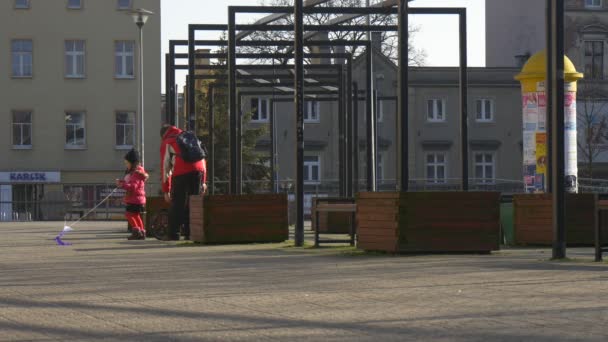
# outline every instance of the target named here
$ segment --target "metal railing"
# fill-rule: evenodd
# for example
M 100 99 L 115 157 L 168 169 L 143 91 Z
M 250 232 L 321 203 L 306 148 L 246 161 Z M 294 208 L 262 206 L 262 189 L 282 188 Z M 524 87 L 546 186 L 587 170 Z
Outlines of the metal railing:
M 37 199 L 15 200 L 0 199 L 0 221 L 36 221 L 74 219 L 85 213 L 96 205 L 115 188 L 114 184 L 56 184 L 52 186 L 64 190 L 52 192 L 45 191 L 42 197 Z M 471 178 L 469 183 L 470 191 L 493 191 L 500 192 L 505 195 L 524 193 L 524 182 L 517 180 L 493 179 L 479 179 Z M 295 190 L 293 181 L 288 179 L 276 182 L 272 190 L 270 180 L 243 180 L 244 193 L 286 193 L 293 196 Z M 119 191 L 113 194 L 109 200 L 90 214 L 87 220 L 110 220 L 123 218 L 124 208 L 122 201 L 123 193 Z M 410 191 L 424 192 L 431 191 L 460 191 L 460 178 L 451 178 L 440 181 L 429 179 L 410 179 Z M 329 179 L 318 182 L 310 182 L 305 184 L 305 190 L 306 198 L 334 196 L 339 196 L 339 184 L 338 180 Z M 579 193 L 608 193 L 608 180 L 580 178 L 579 183 Z M 393 179 L 378 180 L 378 191 L 397 191 L 397 181 Z M 229 181 L 215 181 L 215 194 L 227 193 Z M 151 182 L 146 184 L 146 189 L 148 196 L 159 196 L 159 184 Z M 365 179 L 361 179 L 359 183 L 359 191 L 365 191 L 366 187 Z

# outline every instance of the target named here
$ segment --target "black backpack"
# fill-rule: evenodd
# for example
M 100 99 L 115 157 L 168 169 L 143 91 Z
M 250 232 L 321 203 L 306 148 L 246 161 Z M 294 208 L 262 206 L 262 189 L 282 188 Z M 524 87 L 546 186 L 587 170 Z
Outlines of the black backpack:
M 206 152 L 202 145 L 201 141 L 197 137 L 193 132 L 189 131 L 184 131 L 176 137 L 176 141 L 178 146 L 181 153 L 179 156 L 187 163 L 194 163 L 202 160 L 206 158 Z

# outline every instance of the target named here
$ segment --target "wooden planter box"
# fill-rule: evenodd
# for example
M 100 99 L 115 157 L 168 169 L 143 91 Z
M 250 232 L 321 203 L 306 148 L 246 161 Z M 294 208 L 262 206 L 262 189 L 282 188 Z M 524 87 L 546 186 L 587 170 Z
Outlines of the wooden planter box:
M 190 218 L 191 240 L 203 243 L 214 244 L 245 243 L 261 243 L 282 242 L 288 240 L 288 209 L 287 196 L 283 194 L 257 194 L 253 195 L 216 195 L 203 197 L 194 195 L 190 199 Z
M 316 208 L 318 204 L 331 203 L 343 203 L 350 204 L 355 203 L 354 199 L 338 198 L 313 198 L 311 210 L 311 227 L 312 231 L 317 231 L 317 224 L 316 216 L 319 215 L 319 233 L 336 234 L 349 234 L 351 226 L 352 216 L 350 213 L 338 212 L 325 212 L 317 213 Z
M 515 243 L 519 245 L 552 245 L 553 241 L 552 210 L 552 203 L 551 194 L 520 194 L 513 197 L 514 209 L 514 219 Z M 591 194 L 567 194 L 565 199 L 566 213 L 566 240 L 568 245 L 594 245 L 594 230 L 596 210 L 595 196 Z M 604 243 L 608 242 L 608 221 L 603 219 L 602 234 Z
M 488 252 L 499 249 L 500 233 L 500 193 L 487 192 L 414 192 L 410 193 L 359 193 L 357 200 L 357 224 L 358 248 L 366 250 L 392 252 Z
M 165 201 L 163 197 L 147 197 L 146 202 L 145 227 L 147 235 L 151 237 L 157 234 L 162 234 L 168 227 L 168 212 L 170 204 Z

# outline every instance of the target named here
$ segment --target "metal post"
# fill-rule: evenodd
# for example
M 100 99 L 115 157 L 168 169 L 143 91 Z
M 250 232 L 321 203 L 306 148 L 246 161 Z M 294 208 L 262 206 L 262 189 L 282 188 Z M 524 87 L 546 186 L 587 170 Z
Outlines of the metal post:
M 602 257 L 602 238 L 601 233 L 602 225 L 601 214 L 602 212 L 599 205 L 599 197 L 596 193 L 594 196 L 594 203 L 595 207 L 594 214 L 595 250 L 595 262 L 601 262 L 603 258 Z
M 173 93 L 171 82 L 170 73 L 171 72 L 170 63 L 171 63 L 170 54 L 166 53 L 165 56 L 165 104 L 164 123 L 171 123 L 171 111 L 172 113 L 171 106 L 172 102 L 171 100 Z
M 551 90 L 551 101 L 553 106 L 552 115 L 552 154 L 551 158 L 552 170 L 552 187 L 554 243 L 553 244 L 553 259 L 562 259 L 566 257 L 565 210 L 564 199 L 565 201 L 565 157 L 564 134 L 565 130 L 564 115 L 564 87 L 565 83 L 564 76 L 564 0 L 550 0 L 549 5 L 549 10 L 551 14 L 551 19 L 548 24 L 548 29 L 552 31 L 552 48 L 548 53 L 548 58 L 553 59 L 552 69 L 548 71 L 552 74 L 552 83 L 546 88 Z
M 188 117 L 186 118 L 187 122 L 187 129 L 192 131 L 196 128 L 194 127 L 195 113 L 195 90 L 195 85 L 196 83 L 193 76 L 195 75 L 195 31 L 193 25 L 189 25 L 188 28 L 188 77 L 190 81 L 188 84 L 188 102 L 187 109 Z
M 376 170 L 375 153 L 374 155 L 375 147 L 374 121 L 373 112 L 372 92 L 373 88 L 372 71 L 372 58 L 373 50 L 370 43 L 367 48 L 366 59 L 367 68 L 366 69 L 366 124 L 367 142 L 366 147 L 367 161 L 366 165 L 367 171 L 367 191 L 374 192 L 377 190 L 376 183 Z
M 345 156 L 345 138 L 344 129 L 345 125 L 344 120 L 345 113 L 344 106 L 344 88 L 341 83 L 338 92 L 338 153 L 339 157 L 338 164 L 338 168 L 339 196 L 344 198 L 345 194 L 345 180 L 344 178 L 346 166 L 344 162 Z M 338 80 L 343 81 L 344 69 L 343 65 L 338 71 Z
M 348 59 L 346 79 L 346 85 L 345 89 L 346 93 L 347 117 L 346 116 L 347 148 L 346 159 L 347 179 L 347 197 L 354 197 L 353 186 L 353 168 L 354 170 L 353 161 L 353 126 L 352 122 L 353 118 L 352 86 L 352 72 L 353 70 L 352 65 L 353 59 L 351 54 Z
M 358 83 L 353 81 L 352 88 L 352 92 L 354 96 L 352 99 L 353 111 L 352 124 L 353 122 L 353 167 L 354 189 L 354 194 L 359 192 L 359 140 L 359 121 L 358 119 L 359 115 L 358 110 L 359 106 Z
M 236 162 L 237 160 L 236 169 L 237 175 L 236 179 L 237 181 L 236 190 L 236 194 L 242 194 L 243 188 L 243 177 L 242 154 L 242 139 L 243 141 L 242 124 L 243 113 L 242 106 L 242 97 L 237 89 L 237 109 L 236 113 L 237 115 L 236 122 L 237 126 L 236 131 Z
M 213 84 L 209 84 L 208 97 L 209 113 L 208 124 L 209 135 L 208 166 L 208 170 L 210 186 L 210 193 L 215 195 L 215 177 L 214 173 L 215 163 L 214 156 L 215 144 L 214 129 L 215 131 L 214 95 L 214 88 Z
M 303 176 L 304 146 L 304 142 L 303 89 L 304 83 L 303 62 L 303 0 L 295 0 L 294 5 L 294 50 L 295 56 L 294 60 L 295 68 L 295 93 L 294 93 L 296 120 L 296 135 L 297 139 L 296 144 L 297 148 L 296 155 L 296 218 L 295 241 L 295 246 L 303 246 L 304 240 L 304 181 Z
M 270 192 L 275 194 L 275 167 L 276 169 L 275 161 L 275 157 L 276 153 L 275 148 L 275 103 L 274 99 L 269 102 L 270 119 L 269 127 L 270 145 L 270 173 L 271 177 L 270 186 Z
M 467 23 L 466 8 L 460 12 L 459 17 L 460 47 L 459 51 L 460 57 L 460 94 L 461 116 L 461 141 L 462 181 L 461 183 L 462 191 L 469 191 L 469 165 L 468 142 L 468 104 L 467 91 L 468 85 L 467 70 L 468 66 L 467 55 Z
M 237 193 L 237 160 L 238 156 L 237 143 L 237 117 L 238 113 L 236 87 L 236 42 L 235 19 L 235 12 L 233 8 L 229 6 L 228 33 L 228 58 L 227 62 L 228 70 L 228 78 L 229 88 L 228 92 L 229 100 L 229 117 L 230 127 L 229 131 L 230 161 L 230 176 L 229 191 L 232 195 Z
M 377 174 L 378 166 L 378 162 L 377 158 L 378 154 L 378 143 L 379 139 L 378 134 L 378 126 L 377 122 L 378 116 L 378 93 L 377 89 L 373 89 L 372 93 L 373 113 L 374 122 L 373 120 L 374 143 L 373 144 L 374 148 L 373 152 L 375 157 L 374 167 L 375 172 L 374 173 L 374 182 L 377 188 L 378 182 L 378 172 Z
M 170 105 L 170 115 L 168 123 L 179 127 L 179 115 L 178 104 L 179 90 L 177 85 L 175 81 L 175 45 L 179 43 L 175 41 L 169 41 L 169 69 L 170 67 L 169 78 L 170 82 L 172 91 L 171 92 L 171 99 L 169 103 Z
M 409 189 L 409 114 L 409 95 L 408 90 L 409 86 L 408 77 L 408 63 L 409 59 L 408 46 L 409 35 L 408 26 L 408 0 L 400 0 L 398 9 L 399 39 L 399 73 L 398 108 L 399 136 L 398 140 L 400 152 L 400 185 L 399 190 L 406 193 Z
M 141 23 L 138 22 L 137 25 L 139 29 L 139 85 L 138 90 L 139 96 L 138 107 L 140 118 L 139 122 L 140 126 L 139 133 L 139 149 L 141 161 L 141 165 L 145 167 L 145 145 L 144 141 L 145 137 L 144 126 L 144 72 L 143 45 L 143 22 Z

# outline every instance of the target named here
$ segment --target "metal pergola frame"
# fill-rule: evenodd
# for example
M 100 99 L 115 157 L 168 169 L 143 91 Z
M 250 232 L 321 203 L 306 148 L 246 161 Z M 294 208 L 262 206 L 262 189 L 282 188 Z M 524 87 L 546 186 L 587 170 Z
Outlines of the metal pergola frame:
M 375 110 L 371 102 L 373 84 L 372 79 L 372 53 L 371 42 L 361 40 L 357 41 L 342 40 L 338 41 L 308 41 L 305 45 L 314 46 L 364 46 L 367 52 L 366 65 L 366 80 L 368 85 L 367 90 L 369 100 L 367 107 L 367 128 L 368 144 L 375 144 L 376 140 L 375 129 L 376 125 Z M 189 75 L 193 75 L 194 70 L 224 70 L 226 67 L 197 65 L 191 61 L 196 61 L 196 57 L 225 57 L 225 54 L 208 54 L 195 52 L 196 46 L 231 46 L 224 40 L 195 40 L 196 31 L 204 31 L 224 29 L 225 25 L 209 24 L 190 24 L 189 28 L 188 53 L 188 62 Z M 240 178 L 239 163 L 238 135 L 234 131 L 231 122 L 231 144 L 238 147 L 231 150 L 231 169 L 230 186 L 232 193 L 238 192 L 241 187 L 238 183 Z M 367 166 L 367 177 L 368 191 L 376 191 L 375 149 L 368 149 L 368 160 L 372 160 Z M 340 174 L 345 173 L 343 177 L 345 184 L 340 187 L 345 190 L 341 192 L 348 196 L 354 196 L 354 187 L 347 185 L 353 183 L 354 178 L 358 178 L 358 171 L 352 167 L 348 167 Z M 238 41 L 236 46 L 290 46 L 294 42 L 286 41 L 271 41 L 267 40 L 255 41 Z M 236 54 L 235 58 L 290 58 L 293 54 L 248 53 L 250 54 Z M 357 146 L 347 139 L 345 148 L 352 153 L 344 153 L 345 164 L 352 165 L 356 159 L 358 165 L 358 153 L 353 150 Z M 189 126 L 191 130 L 194 126 L 194 111 L 195 101 L 193 97 L 188 97 L 187 111 L 189 115 Z M 354 130 L 354 120 L 350 120 L 351 115 L 347 115 L 345 123 L 349 130 Z M 188 76 L 188 93 L 194 93 L 194 80 Z M 347 65 L 349 69 L 346 71 L 352 80 L 352 56 L 350 56 Z M 326 54 L 306 54 L 306 57 L 331 57 Z M 269 67 L 275 69 L 281 66 L 262 65 L 254 68 Z M 351 100 L 346 103 L 348 113 L 350 113 Z M 187 56 L 172 54 L 173 58 Z M 235 66 L 236 69 L 244 69 L 244 66 Z M 350 90 L 346 97 L 352 97 Z M 194 79 L 199 79 L 200 75 L 195 75 Z M 326 65 L 316 65 L 320 67 L 329 67 Z M 351 83 L 349 80 L 346 87 L 348 88 Z M 340 56 L 334 52 L 332 56 Z
M 235 97 L 236 77 L 234 73 L 236 66 L 236 44 L 255 44 L 239 40 L 243 35 L 236 36 L 236 30 L 293 30 L 295 34 L 294 50 L 295 54 L 295 101 L 297 124 L 297 166 L 296 197 L 297 207 L 296 246 L 303 245 L 303 182 L 301 166 L 303 159 L 303 60 L 304 30 L 315 31 L 345 30 L 384 31 L 398 31 L 399 41 L 399 60 L 407 60 L 408 24 L 408 14 L 459 14 L 460 42 L 460 76 L 462 168 L 462 189 L 466 191 L 468 187 L 467 83 L 466 24 L 466 8 L 408 8 L 408 0 L 397 0 L 397 7 L 344 8 L 320 7 L 303 7 L 303 0 L 296 0 L 293 8 L 253 6 L 243 7 L 229 7 L 228 29 L 229 33 L 229 84 L 230 110 L 231 116 L 235 111 Z M 553 258 L 562 258 L 566 257 L 564 202 L 565 189 L 564 184 L 564 90 L 564 43 L 564 0 L 546 0 L 547 87 L 547 131 L 549 140 L 548 153 L 550 160 L 548 167 L 548 191 L 552 193 L 554 234 Z M 400 160 L 400 191 L 408 191 L 409 170 L 408 165 L 408 68 L 399 63 L 399 83 L 398 104 Z M 314 13 L 364 15 L 377 14 L 398 15 L 398 27 L 363 25 L 303 25 L 303 15 Z M 235 13 L 259 13 L 294 14 L 295 25 L 268 25 L 275 19 L 271 19 L 251 25 L 235 25 Z M 189 58 L 193 58 L 194 32 L 189 29 Z M 194 71 L 200 68 L 193 63 L 188 64 L 189 75 L 194 75 Z M 268 44 L 277 46 L 286 42 L 274 42 Z M 172 94 L 168 99 L 169 104 L 175 100 Z M 169 110 L 174 110 L 175 105 L 170 105 Z M 167 60 L 173 61 L 172 57 L 166 56 Z M 358 95 L 356 83 L 353 88 Z M 223 29 L 225 25 L 217 26 Z
M 352 76 L 352 55 L 349 53 L 328 53 L 324 54 L 310 54 L 310 57 L 345 57 L 349 61 L 346 69 L 343 65 L 335 65 L 323 66 L 324 69 L 335 69 L 338 73 L 337 75 L 331 74 L 319 74 L 326 78 L 337 77 L 340 81 L 336 83 L 318 82 L 309 85 L 310 88 L 332 86 L 338 89 L 337 93 L 341 95 L 337 100 L 341 108 L 339 112 L 339 119 L 343 120 L 347 117 L 343 102 L 348 100 L 349 96 L 344 97 L 345 87 L 345 77 L 349 83 Z M 278 90 L 268 91 L 237 91 L 238 95 L 237 107 L 240 114 L 237 118 L 237 139 L 236 144 L 237 155 L 241 154 L 242 138 L 240 133 L 242 130 L 242 113 L 240 113 L 240 104 L 242 96 L 253 95 L 276 95 Z M 341 160 L 340 159 L 341 178 L 341 195 L 344 196 L 346 191 L 348 182 L 348 175 L 346 165 L 346 147 L 343 143 L 340 148 Z M 250 88 L 271 88 L 276 89 L 277 86 L 282 86 L 285 84 L 277 83 L 255 83 L 241 84 L 238 85 Z M 242 164 L 239 157 L 237 161 L 237 171 L 238 189 L 242 188 L 242 176 L 241 172 Z M 194 79 L 210 79 L 217 80 L 219 75 L 196 75 Z M 328 94 L 336 92 L 326 89 L 309 92 L 311 94 Z M 250 78 L 262 79 L 270 77 L 276 79 L 276 75 L 267 75 L 250 75 Z M 345 135 L 346 125 L 340 125 L 342 136 L 347 135 L 350 140 L 351 133 L 348 129 Z M 210 122 L 212 122 L 214 115 L 213 108 L 209 107 Z M 288 65 L 280 67 L 285 70 L 290 70 Z M 320 65 L 309 65 L 308 67 L 312 69 Z M 210 138 L 212 151 L 214 147 L 211 136 Z M 214 87 L 221 84 L 216 82 L 212 84 Z M 281 91 L 278 95 L 285 95 L 285 91 Z M 341 144 L 346 140 L 342 137 L 340 140 Z M 343 75 L 345 68 L 347 75 Z M 210 132 L 213 130 L 210 126 Z
M 244 66 L 236 66 L 236 58 L 254 56 L 246 54 L 236 54 L 236 45 L 256 45 L 255 41 L 236 41 L 236 30 L 261 30 L 265 31 L 294 30 L 296 37 L 294 46 L 295 56 L 295 95 L 297 132 L 296 203 L 297 210 L 296 244 L 300 244 L 303 237 L 303 176 L 300 167 L 303 163 L 303 88 L 304 84 L 303 63 L 303 30 L 318 31 L 399 31 L 400 60 L 404 60 L 403 56 L 407 56 L 407 14 L 458 14 L 460 19 L 460 53 L 461 75 L 460 79 L 461 101 L 461 122 L 463 190 L 468 190 L 468 142 L 466 103 L 467 96 L 466 61 L 466 9 L 458 8 L 417 8 L 408 10 L 407 0 L 399 0 L 398 7 L 342 8 L 329 7 L 321 8 L 308 7 L 304 9 L 301 0 L 297 0 L 294 7 L 295 25 L 270 25 L 266 24 L 236 25 L 236 13 L 274 13 L 291 14 L 292 7 L 237 6 L 229 7 L 228 30 L 228 74 L 231 141 L 231 178 L 230 183 L 231 191 L 236 188 L 235 156 L 238 152 L 236 116 L 236 69 Z M 325 13 L 362 15 L 381 14 L 389 15 L 398 14 L 399 26 L 359 25 L 303 25 L 303 13 Z M 408 153 L 408 108 L 407 87 L 400 86 L 398 102 L 400 125 L 399 143 L 401 160 L 400 187 L 402 191 L 407 191 L 409 182 Z M 194 71 L 202 69 L 211 70 L 219 70 L 216 66 L 199 66 L 195 64 L 196 56 L 194 50 L 196 45 L 224 45 L 215 41 L 198 41 L 194 39 L 196 30 L 226 30 L 226 25 L 204 24 L 206 25 L 189 25 L 188 54 L 188 87 L 191 95 L 195 78 Z M 375 123 L 376 119 L 371 99 L 373 85 L 370 74 L 367 90 L 368 126 L 367 130 L 368 141 L 372 146 L 368 150 L 368 185 L 375 192 Z M 189 127 L 193 127 L 194 109 L 194 96 L 188 96 Z M 407 84 L 408 67 L 399 66 L 399 85 Z M 286 43 L 282 41 L 276 42 L 269 41 L 265 46 L 279 46 Z M 372 55 L 371 43 L 367 41 L 368 61 Z M 179 67 L 174 65 L 175 52 L 169 58 L 174 71 Z M 346 41 L 344 45 L 355 45 L 355 42 Z M 347 101 L 347 105 L 352 106 L 352 101 Z M 333 41 L 326 45 L 336 45 Z M 356 150 L 357 144 L 351 144 Z M 172 95 L 168 102 L 173 102 Z M 169 105 L 171 111 L 175 106 Z
M 460 52 L 461 119 L 462 191 L 468 191 L 468 156 L 467 101 L 466 8 L 422 8 L 408 9 L 408 0 L 399 0 L 398 7 L 374 8 L 343 8 L 329 7 L 321 8 L 311 7 L 303 8 L 303 0 L 296 0 L 294 7 L 232 6 L 228 8 L 228 55 L 230 110 L 232 118 L 236 109 L 235 89 L 236 85 L 236 30 L 285 31 L 294 31 L 295 72 L 296 76 L 294 97 L 295 101 L 297 145 L 296 161 L 296 225 L 295 244 L 300 247 L 303 243 L 304 221 L 303 211 L 304 185 L 302 168 L 304 151 L 303 132 L 303 97 L 304 75 L 303 70 L 304 47 L 303 35 L 304 31 L 393 31 L 398 31 L 399 41 L 399 60 L 407 62 L 408 22 L 407 14 L 459 14 Z M 398 101 L 400 124 L 399 144 L 401 160 L 400 185 L 401 191 L 407 191 L 409 183 L 408 124 L 408 66 L 401 62 L 399 66 L 399 88 Z M 303 17 L 305 13 L 359 14 L 364 15 L 383 14 L 387 15 L 398 14 L 399 26 L 359 25 L 303 25 Z M 294 14 L 294 26 L 288 25 L 236 25 L 236 13 L 291 13 L 292 9 Z M 368 150 L 373 157 L 368 159 L 368 165 L 375 170 L 375 140 Z M 372 125 L 371 130 L 376 130 Z

